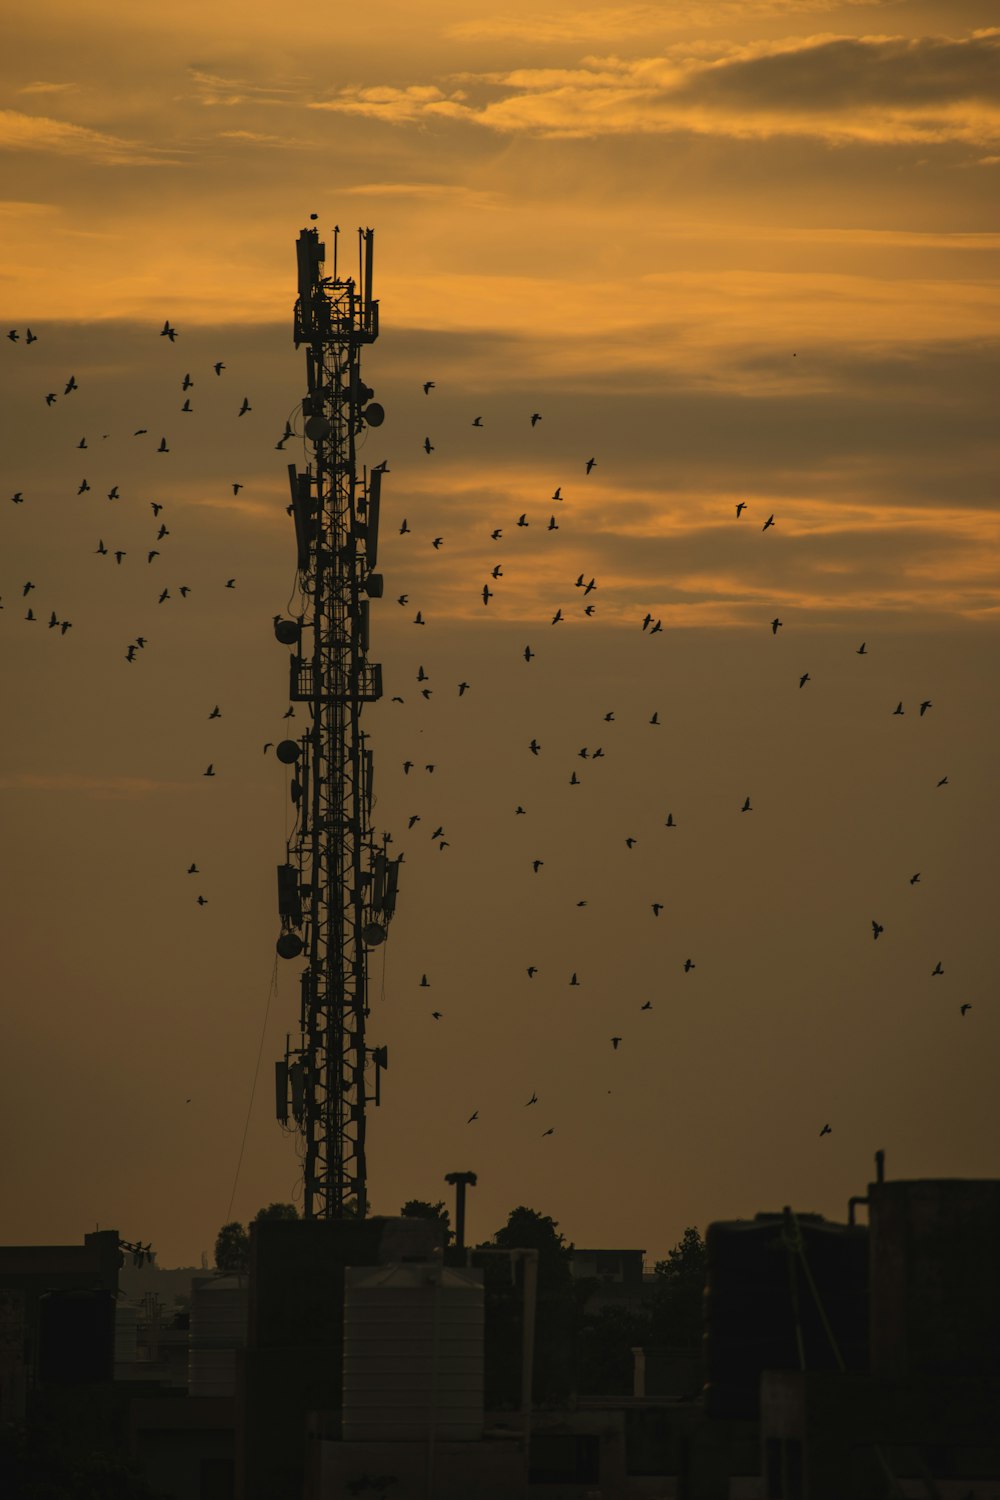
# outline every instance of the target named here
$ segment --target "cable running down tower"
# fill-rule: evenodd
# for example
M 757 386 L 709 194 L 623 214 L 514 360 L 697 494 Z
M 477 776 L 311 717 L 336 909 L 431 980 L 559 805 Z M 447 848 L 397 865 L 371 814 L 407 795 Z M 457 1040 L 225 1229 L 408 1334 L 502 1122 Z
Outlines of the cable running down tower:
M 302 229 L 297 243 L 298 293 L 294 314 L 294 346 L 306 346 L 307 393 L 302 403 L 305 437 L 313 452 L 304 470 L 288 465 L 303 613 L 295 618 L 275 617 L 277 641 L 291 647 L 289 700 L 306 705 L 311 723 L 299 739 L 282 741 L 277 757 L 294 768 L 290 791 L 297 818 L 284 863 L 278 867 L 279 955 L 290 961 L 302 955 L 300 1040 L 276 1065 L 276 1116 L 286 1126 L 292 1121 L 304 1140 L 304 1211 L 306 1218 L 365 1217 L 368 1207 L 365 1143 L 366 1103 L 379 1103 L 380 1073 L 387 1065 L 387 1048 L 366 1046 L 368 950 L 384 941 L 395 906 L 399 860 L 388 856 L 388 834 L 377 843 L 371 829 L 373 758 L 360 723 L 363 705 L 381 697 L 381 665 L 368 662 L 370 600 L 382 597 L 383 579 L 376 571 L 382 468 L 358 470 L 357 443 L 366 428 L 381 426 L 385 413 L 361 378 L 360 351 L 378 337 L 378 302 L 372 299 L 373 230 L 359 230 L 358 278 L 337 276 L 337 234 L 334 230 L 334 276 L 321 275 L 326 253 L 316 229 Z

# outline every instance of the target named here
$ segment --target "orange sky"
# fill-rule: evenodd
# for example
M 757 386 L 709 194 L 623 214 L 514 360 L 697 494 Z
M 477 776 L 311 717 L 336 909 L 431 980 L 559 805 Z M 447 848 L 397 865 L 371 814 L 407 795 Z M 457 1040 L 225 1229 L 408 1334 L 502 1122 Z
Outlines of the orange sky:
M 380 827 L 406 852 L 393 934 L 372 968 L 372 1040 L 390 1046 L 382 1109 L 370 1119 L 370 1189 L 376 1210 L 443 1193 L 446 1170 L 478 1171 L 469 1228 L 485 1236 L 521 1201 L 555 1216 L 571 1239 L 667 1249 L 688 1225 L 792 1203 L 840 1217 L 882 1146 L 894 1176 L 994 1173 L 997 955 L 989 852 L 995 843 L 1000 522 L 996 500 L 998 54 L 995 7 L 971 1 L 718 0 L 632 5 L 394 3 L 341 14 L 183 0 L 167 8 L 17 3 L 0 73 L 0 303 L 19 341 L 0 340 L 6 493 L 0 497 L 0 625 L 7 724 L 0 766 L 7 851 L 4 1080 L 7 1240 L 76 1240 L 97 1221 L 154 1243 L 164 1264 L 195 1260 L 227 1213 L 268 996 L 288 804 L 283 772 L 260 747 L 283 727 L 285 662 L 269 631 L 294 579 L 284 463 L 272 446 L 302 395 L 305 374 L 291 341 L 295 236 L 314 211 L 324 233 L 373 224 L 383 333 L 365 368 L 389 416 L 364 453 L 391 466 L 383 491 L 384 601 L 373 609 L 373 657 L 384 662 L 387 698 L 371 711 Z M 271 1119 L 271 1066 L 297 1016 L 296 965 L 281 966 L 233 1213 L 294 1195 L 295 1151 Z M 581 571 L 599 580 L 591 619 L 572 583 Z M 480 591 L 497 561 L 505 568 L 487 612 Z M 154 561 L 153 499 L 170 529 Z M 137 633 L 150 641 L 138 663 L 123 658 Z M 403 778 L 405 758 L 439 770 Z M 184 872 L 195 858 L 206 908 Z M 178 412 L 189 371 L 193 412 Z

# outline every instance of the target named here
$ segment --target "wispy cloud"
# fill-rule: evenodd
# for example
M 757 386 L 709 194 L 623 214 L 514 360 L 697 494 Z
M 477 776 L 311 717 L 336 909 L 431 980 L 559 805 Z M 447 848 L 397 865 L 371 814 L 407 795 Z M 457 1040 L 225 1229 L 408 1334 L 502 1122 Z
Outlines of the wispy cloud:
M 12 151 L 36 151 L 83 158 L 100 165 L 161 165 L 174 163 L 176 159 L 166 152 L 150 148 L 136 141 L 100 132 L 65 121 L 8 110 L 0 110 L 0 149 Z
M 923 144 L 962 142 L 987 147 L 1000 139 L 1000 28 L 988 28 L 963 37 L 818 36 L 716 48 L 716 56 L 690 56 L 692 49 L 647 58 L 591 57 L 570 68 L 528 68 L 462 76 L 447 90 L 436 84 L 353 86 L 309 107 L 362 115 L 400 125 L 448 118 L 481 126 L 503 134 L 535 134 L 556 139 L 680 132 L 745 139 L 797 136 L 817 137 L 830 143 Z
M 478 16 L 444 27 L 444 36 L 469 41 L 495 41 L 507 39 L 540 44 L 608 38 L 622 38 L 754 22 L 804 14 L 817 15 L 854 6 L 899 5 L 904 0 L 671 0 L 670 6 L 646 4 L 604 6 L 534 13 L 529 16 L 513 13 Z
M 38 80 L 22 86 L 16 91 L 21 94 L 53 94 L 70 92 L 78 90 L 80 85 L 74 82 L 54 82 Z

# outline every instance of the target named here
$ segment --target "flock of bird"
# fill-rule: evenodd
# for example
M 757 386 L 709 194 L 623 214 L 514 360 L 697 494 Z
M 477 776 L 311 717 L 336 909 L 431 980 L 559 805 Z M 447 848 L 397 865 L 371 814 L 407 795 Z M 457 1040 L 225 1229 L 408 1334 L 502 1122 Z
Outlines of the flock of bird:
M 159 518 L 166 508 L 161 501 L 150 501 L 153 526 L 145 552 L 145 567 L 161 563 L 168 551 L 171 528 Z M 580 616 L 590 621 L 597 613 L 598 579 L 581 571 L 572 587 L 580 591 Z M 504 562 L 495 562 L 479 592 L 484 607 L 489 607 L 504 579 Z M 150 597 L 161 607 L 176 596 L 184 602 L 193 591 L 187 583 L 154 589 Z M 635 620 L 635 629 L 649 638 L 664 634 L 664 621 L 648 610 Z M 131 556 L 128 548 L 107 545 L 100 535 L 93 553 L 102 560 L 112 558 L 118 568 Z M 196 382 L 188 371 L 179 383 L 179 415 L 193 412 L 191 392 Z M 135 664 L 149 639 L 140 633 L 129 642 L 122 653 L 126 664 Z M 46 623 L 64 637 L 74 624 L 53 607 Z M 603 745 L 583 745 L 577 752 L 578 761 L 593 763 L 605 757 Z M 443 825 L 437 821 L 430 837 L 441 853 L 451 846 Z M 430 677 L 421 664 L 417 674 L 420 696 L 428 702 L 435 690 L 427 685 Z M 74 375 L 66 377 L 61 398 L 69 401 L 80 388 Z M 280 452 L 295 433 L 291 422 L 286 420 L 284 430 L 273 446 Z M 522 532 L 537 521 L 523 511 L 512 524 L 512 530 Z M 521 650 L 524 663 L 529 667 L 538 655 L 538 639 Z M 558 510 L 551 510 L 542 527 L 547 534 L 559 531 Z M 179 332 L 167 319 L 158 334 L 174 345 Z M 544 746 L 535 736 L 524 747 L 529 755 L 541 757 Z M 505 527 L 499 524 L 489 531 L 490 542 L 497 545 L 505 540 Z M 599 465 L 596 456 L 580 461 L 584 480 Z M 569 616 L 560 604 L 551 616 L 550 628 L 565 622 Z M 742 500 L 735 504 L 734 522 L 742 525 L 749 502 Z M 39 393 L 49 410 L 61 400 L 57 391 Z M 24 581 L 21 598 L 28 600 L 37 590 L 34 580 Z M 253 409 L 246 395 L 234 412 L 239 419 Z M 777 527 L 776 515 L 772 512 L 762 522 L 763 534 Z M 533 875 L 540 876 L 546 861 L 537 856 L 530 861 Z M 19 489 L 10 497 L 14 505 L 22 506 L 31 498 Z M 23 619 L 30 624 L 41 621 L 30 601 Z M 564 502 L 562 483 L 551 494 L 551 504 L 557 507 Z M 536 410 L 526 416 L 531 429 L 537 428 L 544 416 Z M 929 698 L 918 704 L 918 718 L 923 718 L 934 706 Z M 873 918 L 871 924 L 875 942 L 884 934 L 884 924 Z M 573 788 L 583 784 L 575 765 L 566 779 Z M 220 359 L 210 367 L 216 379 L 221 379 L 227 367 Z M 804 690 L 813 680 L 809 671 L 798 675 L 798 690 Z M 463 679 L 456 684 L 459 699 L 470 693 L 471 683 Z M 401 763 L 404 777 L 416 769 L 419 762 L 408 758 Z M 165 434 L 154 451 L 159 456 L 172 451 Z M 428 458 L 438 450 L 428 435 L 421 447 Z M 25 348 L 40 341 L 29 327 L 22 338 Z M 404 517 L 397 531 L 402 538 L 415 535 Z M 743 815 L 755 811 L 749 793 L 738 809 Z M 415 612 L 413 625 L 427 625 L 424 605 Z M 107 491 L 107 501 L 113 503 L 122 497 L 119 484 Z M 404 590 L 395 600 L 400 607 L 408 607 L 412 591 Z M 776 615 L 769 623 L 772 636 L 776 637 L 784 622 Z M 608 1039 L 617 1053 L 626 1038 L 618 1032 Z M 81 497 L 92 490 L 86 477 L 81 478 L 76 494 Z M 681 967 L 686 975 L 696 970 L 695 960 L 688 956 Z M 445 546 L 446 538 L 440 535 L 430 541 L 435 553 Z M 422 383 L 425 398 L 437 389 L 435 380 Z M 10 329 L 6 337 L 13 343 L 22 342 L 20 330 Z M 663 826 L 672 829 L 678 827 L 673 812 L 668 812 Z M 663 902 L 651 902 L 653 918 L 658 918 L 664 909 Z M 415 812 L 407 819 L 409 832 L 423 819 Z M 867 640 L 854 649 L 857 656 L 869 656 Z M 602 717 L 605 724 L 615 723 L 615 710 L 607 710 Z M 889 712 L 896 717 L 906 713 L 902 700 Z M 235 576 L 219 583 L 226 590 L 236 589 Z M 201 874 L 196 860 L 187 867 L 189 877 Z M 646 722 L 655 729 L 661 723 L 656 710 Z M 212 760 L 202 774 L 209 779 L 217 774 Z M 484 427 L 484 417 L 478 414 L 470 424 L 478 430 Z M 149 435 L 148 428 L 137 428 L 132 435 L 135 440 Z M 218 703 L 207 716 L 211 721 L 222 717 Z M 630 851 L 638 841 L 631 833 L 623 839 Z M 232 493 L 236 497 L 244 487 L 241 481 L 232 481 Z M 540 970 L 532 963 L 525 970 L 530 981 Z M 424 762 L 424 774 L 434 774 L 435 761 Z M 208 904 L 209 899 L 200 892 L 195 899 L 200 908 Z M 577 971 L 567 981 L 572 988 L 581 984 Z M 527 816 L 523 804 L 514 807 L 513 816 Z M 429 1015 L 437 1023 L 445 1013 L 435 1008 Z M 84 435 L 77 444 L 78 450 L 87 450 L 89 443 Z M 427 974 L 421 976 L 420 989 L 431 988 Z M 539 1098 L 534 1091 L 524 1107 L 536 1105 Z M 966 1001 L 959 1008 L 963 1018 L 972 1007 Z M 468 1118 L 468 1125 L 480 1119 L 478 1108 Z M 830 1134 L 833 1127 L 825 1122 L 819 1136 Z M 935 977 L 945 972 L 939 961 L 932 972 Z M 937 781 L 938 789 L 948 785 L 947 774 Z M 920 882 L 920 871 L 910 877 L 911 886 Z M 649 1011 L 653 1002 L 645 1000 L 639 1009 Z M 402 695 L 395 695 L 391 702 L 404 703 Z M 554 1126 L 543 1131 L 544 1136 L 554 1135 Z M 295 716 L 291 704 L 283 717 Z M 270 740 L 264 744 L 264 754 L 273 747 Z M 584 908 L 588 902 L 579 899 L 577 905 Z

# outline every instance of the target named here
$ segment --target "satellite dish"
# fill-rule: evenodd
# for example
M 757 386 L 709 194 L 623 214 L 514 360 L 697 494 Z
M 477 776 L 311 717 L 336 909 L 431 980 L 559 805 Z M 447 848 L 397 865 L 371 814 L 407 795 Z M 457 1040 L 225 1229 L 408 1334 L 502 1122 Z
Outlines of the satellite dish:
M 300 754 L 300 746 L 294 741 L 287 739 L 277 745 L 275 753 L 278 760 L 287 765 L 295 764 Z
M 301 630 L 297 621 L 286 619 L 279 619 L 274 626 L 274 633 L 277 640 L 281 643 L 287 645 L 294 645 L 300 640 Z
M 362 932 L 363 939 L 368 946 L 376 946 L 382 943 L 386 937 L 386 929 L 377 923 L 373 922 L 365 925 Z
M 304 430 L 307 437 L 314 442 L 327 438 L 332 430 L 331 424 L 326 417 L 319 413 L 315 413 L 306 419 Z
M 297 934 L 289 932 L 281 934 L 276 944 L 276 950 L 279 956 L 287 960 L 295 959 L 303 952 L 303 941 Z
M 379 402 L 371 401 L 361 414 L 366 424 L 371 427 L 377 427 L 381 426 L 385 418 L 385 412 L 383 407 Z

